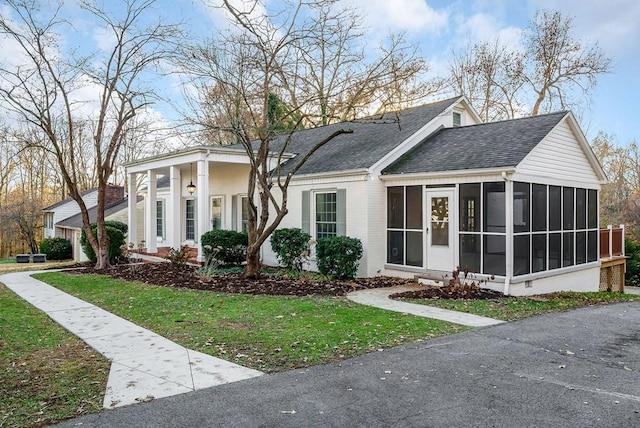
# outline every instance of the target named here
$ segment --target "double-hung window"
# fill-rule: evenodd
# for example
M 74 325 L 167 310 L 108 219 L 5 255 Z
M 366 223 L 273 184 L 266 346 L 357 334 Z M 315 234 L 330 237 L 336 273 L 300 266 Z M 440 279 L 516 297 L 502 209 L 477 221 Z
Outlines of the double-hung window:
M 156 235 L 158 241 L 163 241 L 165 237 L 165 211 L 164 206 L 165 208 L 164 200 L 161 199 L 156 201 Z
M 336 236 L 337 234 L 337 197 L 336 192 L 324 192 L 322 193 L 315 193 L 315 223 L 316 239 L 320 238 Z
M 195 241 L 195 199 L 185 199 L 185 240 Z

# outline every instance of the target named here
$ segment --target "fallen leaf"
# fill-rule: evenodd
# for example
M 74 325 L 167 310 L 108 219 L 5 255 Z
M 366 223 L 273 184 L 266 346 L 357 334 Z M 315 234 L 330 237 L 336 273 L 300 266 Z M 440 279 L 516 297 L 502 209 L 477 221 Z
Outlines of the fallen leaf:
M 289 411 L 285 410 L 284 410 L 282 411 L 281 412 L 281 413 L 286 414 L 296 414 L 296 411 L 294 410 Z

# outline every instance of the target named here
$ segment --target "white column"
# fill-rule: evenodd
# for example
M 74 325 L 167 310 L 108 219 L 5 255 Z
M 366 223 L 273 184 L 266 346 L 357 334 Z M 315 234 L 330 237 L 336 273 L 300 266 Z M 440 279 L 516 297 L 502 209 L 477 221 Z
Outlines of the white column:
M 151 253 L 157 252 L 157 228 L 156 230 L 157 222 L 157 180 L 155 171 L 151 170 L 147 170 L 147 194 L 145 200 L 145 211 L 146 215 L 145 230 L 145 236 L 147 251 Z
M 168 245 L 173 248 L 180 248 L 182 241 L 181 203 L 181 173 L 178 166 L 170 166 L 170 176 L 169 197 L 166 204 L 167 218 L 167 237 Z
M 137 230 L 137 181 L 137 173 L 128 173 L 128 240 L 127 244 L 133 244 L 133 248 L 137 248 L 138 243 Z
M 210 221 L 209 192 L 209 162 L 206 160 L 199 160 L 197 163 L 197 176 L 196 203 L 197 207 L 196 230 L 195 240 L 198 246 L 198 252 L 197 261 L 204 261 L 204 255 L 200 238 L 203 234 L 209 230 Z

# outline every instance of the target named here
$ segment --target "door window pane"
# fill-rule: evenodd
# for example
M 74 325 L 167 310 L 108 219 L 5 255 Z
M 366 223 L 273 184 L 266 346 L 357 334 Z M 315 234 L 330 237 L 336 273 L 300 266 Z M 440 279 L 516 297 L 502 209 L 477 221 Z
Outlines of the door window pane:
M 449 246 L 449 210 L 448 197 L 433 197 L 431 200 L 431 245 L 436 246 Z
M 395 187 L 389 187 L 387 190 L 387 228 L 404 228 L 404 187 L 400 186 Z
M 212 199 L 211 214 L 211 230 L 220 230 L 222 227 L 222 198 L 217 197 Z
M 406 265 L 423 267 L 423 236 L 422 232 L 406 231 Z
M 563 235 L 563 260 L 562 267 L 574 265 L 574 232 L 564 232 Z
M 547 186 L 543 185 L 533 184 L 532 189 L 532 214 L 533 218 L 532 221 L 533 231 L 547 231 Z
M 460 246 L 459 250 L 460 268 L 463 269 L 467 268 L 470 272 L 479 273 L 480 271 L 480 261 L 481 251 L 480 247 L 481 239 L 481 235 L 460 234 Z
M 534 234 L 532 237 L 532 272 L 538 272 L 546 270 L 547 251 L 546 246 L 546 234 Z
M 480 232 L 480 183 L 473 183 L 469 184 L 460 184 L 460 231 L 467 231 Z
M 522 235 L 514 236 L 514 247 L 513 274 L 516 276 L 530 273 L 530 235 Z
M 506 247 L 505 236 L 501 235 L 484 235 L 484 252 L 483 256 L 484 264 L 483 273 L 488 274 L 501 275 L 505 275 L 506 269 Z
M 513 220 L 514 232 L 528 232 L 530 229 L 530 210 L 529 206 L 530 196 L 530 187 L 529 183 L 513 182 Z
M 422 186 L 408 186 L 406 189 L 406 229 L 422 229 L 422 217 L 423 219 L 422 211 L 423 207 L 422 198 Z
M 574 229 L 574 189 L 571 187 L 563 187 L 563 230 L 570 230 Z
M 504 182 L 500 182 L 496 183 L 483 183 L 484 193 L 483 197 L 484 201 L 484 214 L 483 219 L 485 232 L 498 232 L 504 233 L 506 229 L 505 226 L 505 189 Z
M 588 190 L 588 228 L 593 229 L 598 227 L 598 192 L 595 190 Z
M 562 246 L 562 237 L 560 233 L 553 233 L 549 235 L 549 269 L 553 269 L 560 268 L 562 264 L 562 254 L 561 250 Z
M 404 264 L 404 232 L 400 231 L 388 231 L 387 234 L 388 247 L 387 248 L 387 262 L 394 264 Z

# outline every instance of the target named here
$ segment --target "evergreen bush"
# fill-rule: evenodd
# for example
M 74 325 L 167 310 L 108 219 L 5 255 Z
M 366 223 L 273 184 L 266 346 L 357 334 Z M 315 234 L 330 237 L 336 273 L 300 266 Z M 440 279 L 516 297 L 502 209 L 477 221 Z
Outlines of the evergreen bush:
M 332 279 L 353 279 L 357 274 L 359 261 L 363 253 L 362 243 L 359 239 L 343 236 L 321 238 L 318 239 L 316 248 L 317 264 L 320 273 Z
M 205 233 L 201 236 L 201 242 L 205 258 L 212 256 L 217 260 L 225 264 L 241 264 L 246 258 L 246 254 L 248 243 L 248 234 L 230 230 L 212 230 Z
M 66 260 L 72 258 L 72 246 L 70 240 L 59 237 L 55 237 L 53 238 L 47 238 L 42 241 L 40 245 L 40 252 L 46 255 L 48 260 Z
M 305 262 L 308 260 L 310 248 L 309 243 L 311 236 L 307 233 L 298 228 L 284 228 L 275 230 L 270 238 L 271 247 L 281 265 L 290 270 L 301 271 Z
M 116 221 L 105 221 L 105 226 L 107 234 L 109 238 L 109 259 L 111 263 L 116 263 L 122 256 L 122 252 L 123 248 L 126 248 L 125 241 L 125 236 L 128 230 L 128 226 L 124 223 Z M 97 261 L 97 257 L 86 236 L 84 228 L 83 227 L 81 235 L 80 244 L 84 252 L 91 262 L 95 263 Z M 95 222 L 90 224 L 93 235 L 97 237 L 97 226 Z

